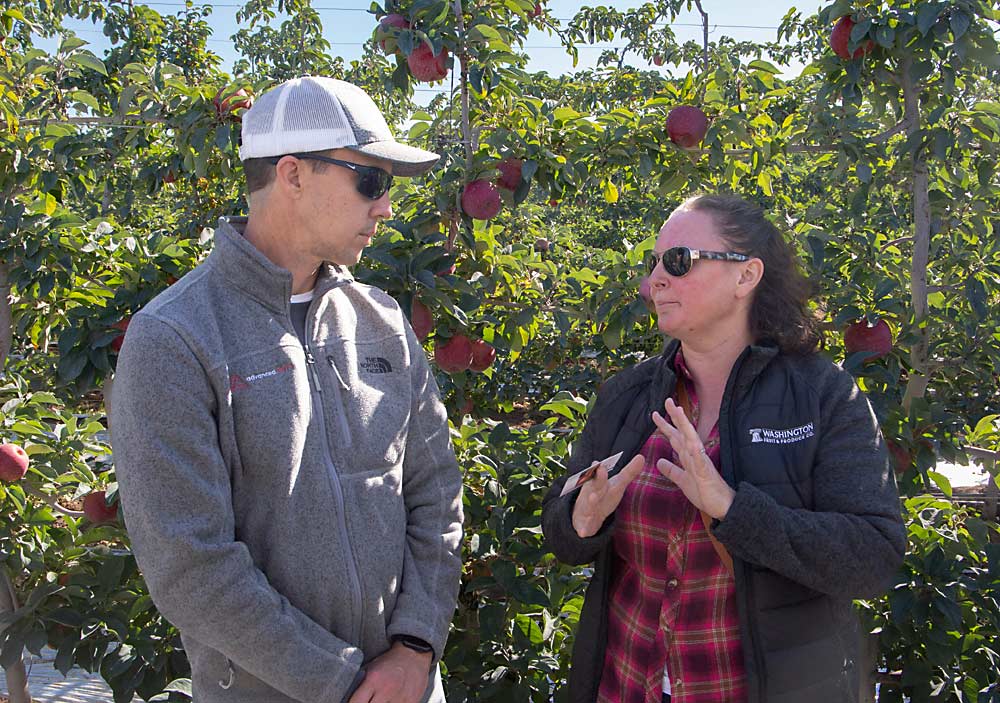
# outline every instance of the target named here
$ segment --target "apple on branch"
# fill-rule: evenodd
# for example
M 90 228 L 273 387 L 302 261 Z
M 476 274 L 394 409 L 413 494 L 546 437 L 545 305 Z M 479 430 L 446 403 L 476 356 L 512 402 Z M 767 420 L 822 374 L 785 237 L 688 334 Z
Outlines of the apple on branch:
M 29 457 L 23 448 L 17 445 L 9 443 L 0 445 L 0 482 L 11 483 L 21 480 L 25 475 L 29 466 Z
M 457 373 L 469 369 L 473 361 L 473 349 L 472 342 L 463 334 L 457 334 L 445 341 L 440 341 L 435 347 L 434 355 L 436 364 L 444 371 L 450 374 Z
M 107 504 L 106 492 L 103 490 L 88 493 L 84 498 L 83 505 L 83 511 L 87 519 L 96 525 L 102 525 L 116 522 L 118 515 L 118 501 L 116 500 L 110 505 Z
M 488 220 L 496 216 L 500 211 L 502 203 L 499 192 L 494 184 L 484 179 L 477 179 L 467 184 L 463 190 L 461 197 L 461 205 L 466 214 L 473 219 Z
M 672 142 L 685 149 L 697 147 L 706 136 L 708 128 L 708 119 L 705 113 L 697 107 L 686 105 L 681 105 L 672 109 L 668 115 L 666 123 L 668 136 Z
M 448 74 L 447 62 L 449 54 L 447 49 L 443 48 L 440 54 L 435 55 L 431 46 L 426 43 L 421 43 L 407 56 L 407 64 L 411 74 L 418 82 L 433 82 L 445 79 Z
M 856 24 L 854 20 L 848 14 L 839 19 L 830 35 L 830 45 L 835 54 L 843 60 L 852 60 L 868 54 L 874 49 L 875 44 L 872 40 L 868 40 L 858 47 L 853 53 L 849 51 L 851 33 Z
M 867 353 L 866 361 L 872 361 L 886 356 L 891 352 L 893 344 L 892 334 L 888 324 L 883 318 L 872 324 L 863 319 L 849 326 L 844 334 L 844 345 L 848 356 L 861 352 Z

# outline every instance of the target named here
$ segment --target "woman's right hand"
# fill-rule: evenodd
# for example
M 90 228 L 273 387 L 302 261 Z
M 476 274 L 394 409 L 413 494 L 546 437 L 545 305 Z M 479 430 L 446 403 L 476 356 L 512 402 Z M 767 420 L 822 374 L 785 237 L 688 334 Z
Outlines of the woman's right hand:
M 606 468 L 599 467 L 592 479 L 582 485 L 572 513 L 572 524 L 579 538 L 588 538 L 597 533 L 608 516 L 615 511 L 629 483 L 641 473 L 645 464 L 645 458 L 640 454 L 634 457 L 621 471 L 609 478 Z

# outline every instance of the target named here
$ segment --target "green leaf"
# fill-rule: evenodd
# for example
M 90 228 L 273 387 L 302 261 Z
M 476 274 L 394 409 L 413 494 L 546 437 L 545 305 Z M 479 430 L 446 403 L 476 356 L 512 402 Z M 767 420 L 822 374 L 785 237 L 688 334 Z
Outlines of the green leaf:
M 108 76 L 106 67 L 103 61 L 88 51 L 81 51 L 74 54 L 68 58 L 68 62 L 74 63 L 82 68 L 88 68 L 104 76 Z
M 950 25 L 954 39 L 957 40 L 963 36 L 968 31 L 971 21 L 969 16 L 963 9 L 955 9 L 952 13 L 950 19 Z
M 985 286 L 979 279 L 974 276 L 968 276 L 965 282 L 965 296 L 977 318 L 981 320 L 985 320 L 989 314 L 988 295 Z
M 782 71 L 770 62 L 761 59 L 757 59 L 750 62 L 748 66 L 748 69 L 764 71 L 773 74 L 780 74 Z
M 917 26 L 922 35 L 926 36 L 937 20 L 938 16 L 945 6 L 941 4 L 933 2 L 925 2 L 919 5 L 917 12 Z
M 938 472 L 932 470 L 928 470 L 927 473 L 928 476 L 948 498 L 952 498 L 953 492 L 952 487 L 949 479 L 944 475 Z

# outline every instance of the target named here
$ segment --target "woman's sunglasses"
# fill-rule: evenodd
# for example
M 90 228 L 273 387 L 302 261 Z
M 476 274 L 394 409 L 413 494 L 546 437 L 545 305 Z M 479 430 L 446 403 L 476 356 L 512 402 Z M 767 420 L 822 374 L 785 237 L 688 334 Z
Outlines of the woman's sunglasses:
M 393 175 L 379 167 L 361 165 L 312 153 L 293 153 L 287 155 L 300 159 L 312 160 L 335 165 L 350 169 L 358 175 L 358 180 L 356 186 L 357 191 L 363 196 L 371 200 L 379 200 L 390 188 L 393 181 Z M 277 164 L 282 156 L 270 158 L 270 163 Z
M 753 257 L 735 252 L 721 252 L 692 249 L 685 247 L 672 247 L 661 253 L 651 252 L 647 256 L 646 261 L 649 274 L 653 273 L 658 263 L 662 263 L 663 269 L 673 277 L 682 277 L 689 273 L 695 261 L 699 259 L 703 259 L 738 262 L 748 261 Z

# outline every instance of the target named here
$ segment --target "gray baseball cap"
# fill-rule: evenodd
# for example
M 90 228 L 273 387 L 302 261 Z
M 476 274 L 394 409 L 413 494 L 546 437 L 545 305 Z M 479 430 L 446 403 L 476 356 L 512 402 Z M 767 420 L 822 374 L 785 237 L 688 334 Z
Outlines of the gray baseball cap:
M 414 176 L 428 171 L 439 159 L 439 154 L 397 142 L 382 114 L 370 96 L 362 89 L 348 82 L 321 76 L 305 76 L 281 83 L 260 96 L 242 116 L 240 160 L 344 148 L 391 162 L 395 176 Z

